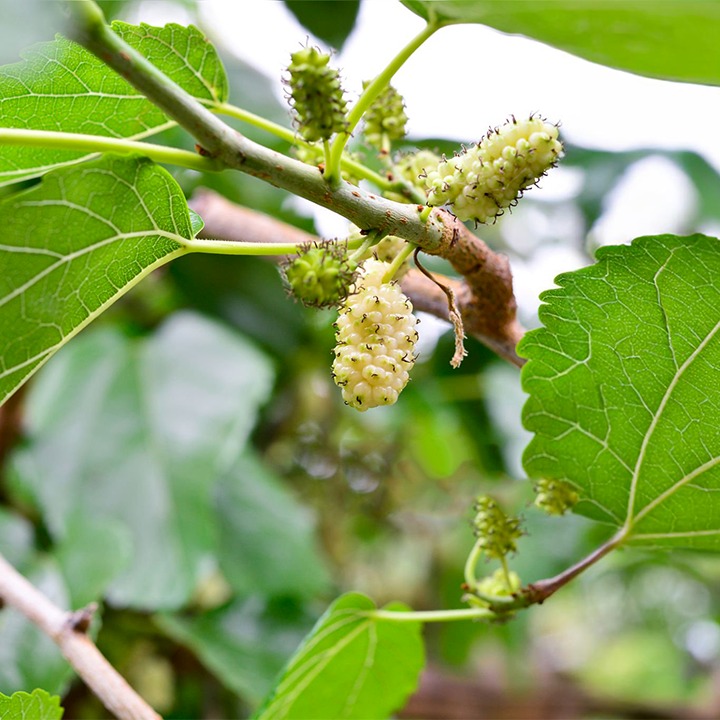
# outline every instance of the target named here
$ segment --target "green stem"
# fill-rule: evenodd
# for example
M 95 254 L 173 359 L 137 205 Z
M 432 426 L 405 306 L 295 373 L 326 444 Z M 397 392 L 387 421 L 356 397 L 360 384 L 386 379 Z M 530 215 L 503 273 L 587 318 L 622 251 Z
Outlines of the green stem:
M 0 128 L 0 145 L 15 145 L 79 151 L 95 153 L 110 152 L 120 154 L 140 154 L 159 163 L 176 165 L 202 171 L 218 171 L 224 169 L 216 161 L 185 150 L 121 138 L 113 138 L 95 135 L 63 132 Z
M 420 217 L 423 221 L 427 221 L 431 213 L 433 208 L 429 205 L 425 205 L 420 212 Z M 420 203 L 423 204 L 425 203 Z
M 496 618 L 496 614 L 487 608 L 471 608 L 463 609 L 432 611 L 415 611 L 409 612 L 381 610 L 368 611 L 365 616 L 377 620 L 397 622 L 442 622 L 468 620 L 483 620 Z
M 476 567 L 482 554 L 482 540 L 478 538 L 467 558 L 464 568 L 464 578 L 468 591 L 474 592 L 477 584 L 476 571 Z
M 358 263 L 368 249 L 378 241 L 378 237 L 376 232 L 370 232 L 367 237 L 364 238 L 362 242 L 354 253 L 350 255 L 348 259 L 351 263 Z
M 513 590 L 511 582 L 510 572 L 506 557 L 502 556 L 500 560 L 501 565 L 507 589 L 511 593 Z
M 228 103 L 219 103 L 213 106 L 213 109 L 219 113 L 247 123 L 257 128 L 265 131 L 291 144 L 310 146 L 292 130 L 246 110 Z
M 184 240 L 185 247 L 190 251 L 211 254 L 234 255 L 278 255 L 295 254 L 307 244 L 303 242 L 295 243 L 267 243 L 239 242 L 224 240 L 204 239 Z M 349 248 L 357 247 L 363 241 L 358 240 L 347 243 Z
M 383 282 L 390 282 L 394 277 L 402 265 L 413 252 L 416 248 L 416 246 L 410 243 L 406 243 L 406 244 L 393 260 L 390 267 L 383 278 Z
M 432 20 L 396 55 L 379 75 L 369 84 L 348 114 L 346 131 L 337 135 L 332 144 L 330 158 L 326 168 L 326 180 L 328 183 L 339 175 L 340 159 L 344 149 L 354 129 L 368 108 L 387 85 L 395 74 L 410 56 L 441 26 Z
M 310 148 L 311 144 L 302 139 L 297 133 L 274 122 L 239 107 L 226 103 L 211 106 L 213 110 L 219 113 L 247 123 L 257 128 L 265 131 L 293 145 Z M 343 154 L 341 161 L 341 167 L 355 177 L 367 180 L 384 192 L 396 192 L 408 195 L 407 189 L 404 185 L 391 181 L 360 163 Z M 411 201 L 416 202 L 415 198 L 408 196 Z
M 76 0 L 69 4 L 76 17 L 75 36 L 79 42 L 122 76 L 194 137 L 207 156 L 214 158 L 223 166 L 247 173 L 344 216 L 359 227 L 366 229 L 380 229 L 383 233 L 397 235 L 420 246 L 427 253 L 440 253 L 451 242 L 452 232 L 437 215 L 433 215 L 425 222 L 420 222 L 416 205 L 391 201 L 341 181 L 337 189 L 331 190 L 318 169 L 297 161 L 249 140 L 224 122 L 166 76 L 135 49 L 122 40 L 111 28 L 93 21 L 91 13 L 82 12 L 83 7 L 95 5 L 91 0 Z

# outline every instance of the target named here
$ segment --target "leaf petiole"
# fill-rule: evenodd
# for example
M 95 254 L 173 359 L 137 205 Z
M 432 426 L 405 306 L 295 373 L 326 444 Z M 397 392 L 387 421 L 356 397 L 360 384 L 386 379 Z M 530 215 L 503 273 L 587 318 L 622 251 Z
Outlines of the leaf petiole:
M 226 240 L 206 239 L 191 239 L 183 241 L 184 247 L 191 252 L 197 252 L 209 254 L 236 255 L 258 256 L 295 254 L 307 244 L 303 242 L 296 243 L 238 242 Z M 365 239 L 349 241 L 347 245 L 350 250 L 361 246 Z
M 398 53 L 383 70 L 365 89 L 353 107 L 348 114 L 346 131 L 336 136 L 332 143 L 326 170 L 326 180 L 331 186 L 334 179 L 339 177 L 340 163 L 343 151 L 353 131 L 366 111 L 377 97 L 385 88 L 395 74 L 411 55 L 430 37 L 440 28 L 441 24 L 435 21 L 431 21 L 404 47 Z
M 443 622 L 469 620 L 489 620 L 497 617 L 496 613 L 486 608 L 461 609 L 430 611 L 409 611 L 373 610 L 362 614 L 367 617 L 377 620 L 396 622 Z
M 0 145 L 15 145 L 80 151 L 94 153 L 114 153 L 120 155 L 141 155 L 159 163 L 175 165 L 201 171 L 220 171 L 224 167 L 212 159 L 185 150 L 138 141 L 120 138 L 115 138 L 86 134 L 64 132 L 18 129 L 0 128 Z

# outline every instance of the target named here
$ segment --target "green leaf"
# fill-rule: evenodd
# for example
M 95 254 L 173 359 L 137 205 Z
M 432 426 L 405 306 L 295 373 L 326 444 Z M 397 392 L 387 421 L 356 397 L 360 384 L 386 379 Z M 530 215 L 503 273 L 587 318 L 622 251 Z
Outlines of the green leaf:
M 198 315 L 177 313 L 150 338 L 135 341 L 109 328 L 79 337 L 51 362 L 33 385 L 27 402 L 27 445 L 15 454 L 12 465 L 15 483 L 34 497 L 53 539 L 72 546 L 74 568 L 87 567 L 94 575 L 82 581 L 86 594 L 109 578 L 99 562 L 113 536 L 110 532 L 100 544 L 78 542 L 78 538 L 91 536 L 98 524 L 115 525 L 132 545 L 131 562 L 110 584 L 107 595 L 116 606 L 175 609 L 187 601 L 216 549 L 216 519 L 213 509 L 213 485 L 241 451 L 256 418 L 258 408 L 270 391 L 272 376 L 267 360 L 239 335 Z M 117 549 L 110 557 L 117 568 L 125 554 Z
M 683 238 L 667 235 L 637 239 L 632 245 L 600 249 L 596 265 L 557 277 L 558 289 L 544 293 L 540 317 L 545 327 L 527 334 L 518 351 L 529 360 L 523 371 L 523 386 L 530 395 L 524 410 L 524 423 L 535 435 L 525 452 L 524 463 L 528 476 L 565 479 L 578 486 L 582 500 L 575 509 L 583 515 L 621 527 L 624 539 L 635 544 L 720 550 L 720 385 L 717 381 L 720 356 L 720 240 L 700 235 Z
M 285 0 L 285 5 L 293 14 L 304 28 L 331 47 L 340 50 L 347 38 L 354 28 L 360 4 L 360 0 L 344 0 L 340 3 L 335 0 Z
M 645 0 L 629 0 L 625 2 L 598 2 L 594 0 L 515 0 L 508 2 L 493 0 L 401 0 L 409 9 L 429 21 L 434 16 L 440 23 L 480 23 L 510 34 L 524 35 L 591 61 L 655 78 L 716 85 L 720 83 L 720 46 L 715 40 L 720 34 L 720 3 L 703 0 L 665 0 L 661 3 L 652 3 Z
M 0 269 L 0 399 L 1 403 L 65 343 L 131 287 L 157 267 L 186 252 L 182 243 L 193 235 L 185 197 L 169 173 L 145 159 L 106 157 L 85 165 L 58 170 L 46 176 L 39 185 L 0 201 Z
M 189 212 L 191 224 L 191 228 L 192 236 L 195 237 L 200 233 L 204 226 L 204 222 L 202 218 L 190 208 Z
M 4 608 L 0 614 L 0 686 L 6 693 L 41 687 L 53 693 L 63 693 L 72 674 L 72 670 L 56 645 L 47 635 L 14 608 Z M 31 583 L 59 607 L 69 607 L 69 600 L 67 587 L 54 561 L 48 558 L 37 558 L 23 569 L 23 573 Z
M 357 593 L 350 593 L 339 598 L 331 605 L 286 667 L 273 693 L 254 717 L 258 720 L 286 720 L 308 718 L 318 720 L 344 718 L 363 720 L 384 719 L 401 706 L 416 686 L 424 661 L 420 623 L 379 621 L 367 616 L 376 607 L 370 599 Z M 387 609 L 403 610 L 405 606 L 394 604 Z
M 191 25 L 187 27 L 172 23 L 161 27 L 154 27 L 144 23 L 136 26 L 115 20 L 111 27 L 123 40 L 136 49 L 185 91 L 207 104 L 222 103 L 228 100 L 228 81 L 221 61 L 214 47 L 199 29 Z
M 0 506 L 0 551 L 7 561 L 14 566 L 19 567 L 32 555 L 34 540 L 34 529 L 30 522 L 23 517 Z
M 271 689 L 273 681 L 282 668 L 286 660 L 307 632 L 311 623 L 302 612 L 282 604 L 268 604 L 257 596 L 243 601 L 237 600 L 228 606 L 193 617 L 177 615 L 161 615 L 155 617 L 156 623 L 175 640 L 193 650 L 204 664 L 229 688 L 256 706 Z
M 111 581 L 131 564 L 133 545 L 128 528 L 114 519 L 105 518 L 86 518 L 83 522 L 71 523 L 68 532 L 56 549 L 54 553 L 70 591 L 70 606 L 76 608 L 83 607 L 102 598 Z
M 307 512 L 290 494 L 276 478 L 255 459 L 247 455 L 238 460 L 218 484 L 216 498 L 218 519 L 220 567 L 230 583 L 239 594 L 259 593 L 269 596 L 287 594 L 311 596 L 328 588 L 329 578 L 314 542 L 312 522 Z
M 0 719 L 5 720 L 60 720 L 63 715 L 63 709 L 60 705 L 60 696 L 50 696 L 45 690 L 35 689 L 32 693 L 22 692 L 17 692 L 10 696 L 0 693 Z
M 27 51 L 22 62 L 0 68 L 0 127 L 82 133 L 119 138 L 141 139 L 176 124 L 125 80 L 80 45 L 58 36 L 53 42 L 40 44 Z M 228 85 L 224 70 L 215 50 L 198 29 L 171 24 L 160 28 L 146 25 L 135 26 L 115 21 L 112 29 L 184 89 L 206 105 L 227 101 Z M 0 146 L 0 186 L 40 175 L 55 167 L 75 163 L 92 156 L 84 152 L 16 146 Z

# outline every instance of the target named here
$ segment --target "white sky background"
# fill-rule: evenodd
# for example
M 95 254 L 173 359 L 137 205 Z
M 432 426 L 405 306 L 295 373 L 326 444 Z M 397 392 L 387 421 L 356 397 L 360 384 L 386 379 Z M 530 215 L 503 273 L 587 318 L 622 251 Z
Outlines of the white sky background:
M 466 143 L 479 140 L 489 126 L 500 124 L 511 112 L 519 116 L 536 112 L 561 123 L 561 135 L 568 141 L 589 147 L 618 150 L 654 147 L 698 150 L 720 169 L 720 145 L 716 120 L 720 115 L 720 89 L 654 80 L 596 65 L 528 39 L 503 34 L 479 25 L 445 27 L 423 45 L 392 80 L 406 100 L 410 136 L 453 138 Z M 633 167 L 613 194 L 606 214 L 593 230 L 593 244 L 625 243 L 638 235 L 673 231 L 681 227 L 695 200 L 695 191 L 683 172 L 663 158 L 651 158 Z M 213 38 L 220 40 L 227 49 L 268 75 L 279 97 L 285 97 L 280 78 L 291 52 L 307 42 L 308 34 L 279 0 L 202 0 L 199 4 L 202 20 Z M 336 60 L 351 100 L 357 96 L 362 80 L 372 78 L 422 27 L 424 22 L 395 0 L 363 0 L 357 27 Z M 519 304 L 525 315 L 535 313 L 538 291 L 551 286 L 554 275 L 586 262 L 580 253 L 565 243 L 540 245 L 532 258 L 514 264 Z M 560 168 L 542 181 L 542 190 L 532 190 L 534 199 L 554 198 L 573 193 L 573 174 Z M 137 17 L 147 22 L 186 21 L 177 5 L 155 1 L 144 3 Z M 321 215 L 317 219 L 321 231 L 330 236 L 339 234 L 338 224 Z M 518 222 L 525 233 L 519 209 L 504 223 Z

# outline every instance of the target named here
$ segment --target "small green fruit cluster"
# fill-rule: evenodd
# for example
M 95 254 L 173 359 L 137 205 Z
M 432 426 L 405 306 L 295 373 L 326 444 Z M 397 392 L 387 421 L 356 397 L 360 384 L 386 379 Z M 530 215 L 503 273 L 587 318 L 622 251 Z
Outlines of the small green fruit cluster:
M 309 142 L 328 140 L 332 135 L 345 130 L 346 105 L 337 70 L 329 66 L 330 55 L 309 46 L 291 54 L 291 63 L 288 68 L 289 74 L 290 99 L 295 111 L 300 132 L 304 139 Z
M 511 597 L 521 589 L 521 581 L 519 575 L 513 571 L 506 573 L 503 568 L 499 568 L 490 575 L 484 578 L 477 583 L 476 588 L 476 592 L 484 596 L 507 597 Z
M 493 499 L 487 496 L 480 496 L 475 500 L 474 509 L 476 514 L 473 520 L 473 531 L 483 552 L 487 558 L 500 560 L 510 553 L 515 552 L 517 540 L 522 536 L 523 532 L 519 518 L 507 515 Z
M 408 119 L 405 110 L 404 99 L 392 85 L 388 85 L 366 112 L 364 118 L 364 135 L 368 144 L 380 150 L 387 150 L 387 145 L 390 141 L 401 139 L 406 136 L 406 124 Z M 366 80 L 363 85 L 364 90 L 370 83 Z
M 354 266 L 348 259 L 344 246 L 339 246 L 338 243 L 326 242 L 304 247 L 297 256 L 282 267 L 288 289 L 294 297 L 309 307 L 323 308 L 336 306 L 348 295 L 354 275 Z
M 513 118 L 501 128 L 491 129 L 482 141 L 451 159 L 443 159 L 437 168 L 427 173 L 426 184 L 429 205 L 438 206 L 449 204 L 458 219 L 483 223 L 502 214 L 503 210 L 516 204 L 523 191 L 535 184 L 550 168 L 555 166 L 563 151 L 562 145 L 558 140 L 558 127 L 536 116 L 520 121 Z
M 354 291 L 341 306 L 336 326 L 336 345 L 333 372 L 334 381 L 341 388 L 344 402 L 362 412 L 377 406 L 394 404 L 409 379 L 409 372 L 415 362 L 414 347 L 418 337 L 415 327 L 417 321 L 412 312 L 412 305 L 395 282 L 383 282 L 391 264 L 375 260 L 366 260 L 360 267 L 354 283 Z
M 575 489 L 568 483 L 562 480 L 541 479 L 536 482 L 534 488 L 537 495 L 534 504 L 540 509 L 551 515 L 562 515 L 574 507 L 579 500 L 579 496 Z

